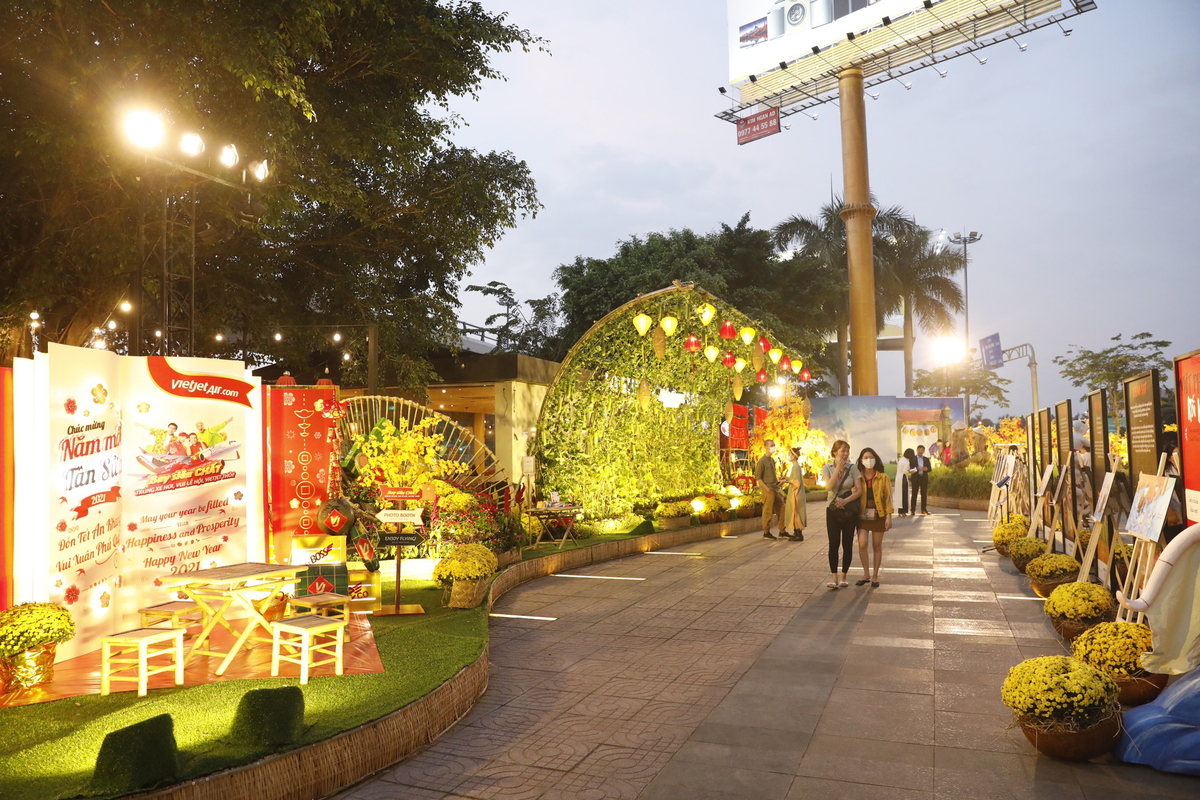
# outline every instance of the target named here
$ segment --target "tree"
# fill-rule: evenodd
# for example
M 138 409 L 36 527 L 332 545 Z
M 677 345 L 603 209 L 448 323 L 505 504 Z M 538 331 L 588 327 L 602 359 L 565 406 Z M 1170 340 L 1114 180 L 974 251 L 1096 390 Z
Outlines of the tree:
M 527 300 L 524 304 L 529 307 L 529 313 L 525 314 L 510 287 L 499 281 L 492 281 L 483 286 L 470 284 L 466 290 L 491 297 L 495 297 L 504 309 L 501 313 L 490 315 L 484 323 L 496 337 L 497 344 L 493 352 L 508 353 L 517 353 L 553 360 L 561 359 L 562 355 L 558 353 L 561 309 L 562 304 L 557 294 L 551 294 L 543 298 Z
M 826 313 L 831 319 L 831 329 L 837 333 L 837 348 L 834 370 L 842 395 L 848 395 L 847 365 L 849 358 L 849 331 L 848 262 L 845 223 L 841 216 L 845 201 L 838 195 L 821 207 L 816 217 L 791 216 L 775 226 L 772 232 L 775 245 L 781 250 L 792 250 L 801 257 L 815 259 L 825 273 L 831 276 L 841 276 L 845 283 L 835 302 L 826 308 Z M 881 329 L 886 315 L 899 310 L 899 297 L 888 292 L 889 286 L 882 278 L 883 255 L 890 247 L 890 239 L 912 233 L 915 224 L 898 205 L 877 212 L 873 220 L 873 229 L 876 281 L 876 304 L 877 326 Z M 872 204 L 878 207 L 877 201 L 872 197 Z
M 1171 370 L 1171 362 L 1162 351 L 1171 345 L 1170 341 L 1154 340 L 1148 331 L 1132 335 L 1127 341 L 1119 333 L 1110 339 L 1114 344 L 1104 349 L 1095 351 L 1072 344 L 1065 355 L 1056 356 L 1052 361 L 1060 367 L 1060 374 L 1076 387 L 1084 387 L 1086 391 L 1105 387 L 1109 398 L 1110 419 L 1115 430 L 1120 430 L 1120 418 L 1122 411 L 1121 393 L 1123 380 L 1155 368 L 1160 369 L 1160 379 L 1164 381 Z
M 954 314 L 963 310 L 964 304 L 963 292 L 953 276 L 963 267 L 962 257 L 958 253 L 930 245 L 932 232 L 924 228 L 916 227 L 893 238 L 882 252 L 884 286 L 888 296 L 899 297 L 903 315 L 905 384 L 906 396 L 913 396 L 913 346 L 915 339 L 914 318 L 926 334 L 944 333 L 954 327 Z
M 199 3 L 177 0 L 148 3 L 60 3 L 47 0 L 17 0 L 0 11 L 0 176 L 0 348 L 9 360 L 21 344 L 29 312 L 40 311 L 44 340 L 81 344 L 128 292 L 139 263 L 139 217 L 193 185 L 192 176 L 135 155 L 119 131 L 122 111 L 137 106 L 164 111 L 169 140 L 158 155 L 183 161 L 175 146 L 181 132 L 198 132 L 209 144 L 197 161 L 202 171 L 221 171 L 215 157 L 223 142 L 237 142 L 245 160 L 267 158 L 272 178 L 243 192 L 209 182 L 199 187 L 196 301 L 198 355 L 262 354 L 299 364 L 330 343 L 328 330 L 287 330 L 277 343 L 273 333 L 291 325 L 378 323 L 385 369 L 401 384 L 420 383 L 432 374 L 422 356 L 433 346 L 454 340 L 458 282 L 515 220 L 539 208 L 528 167 L 509 153 L 482 153 L 455 146 L 451 137 L 460 120 L 447 110 L 452 98 L 476 94 L 484 81 L 500 77 L 490 59 L 495 53 L 540 46 L 540 40 L 476 3 L 435 0 L 299 0 L 288 5 Z M 157 307 L 162 287 L 149 280 L 147 308 Z M 365 347 L 358 335 L 349 350 Z
M 929 370 L 918 369 L 915 373 L 914 389 L 917 396 L 954 397 L 970 392 L 972 406 L 966 411 L 969 424 L 976 413 L 991 405 L 995 405 L 1002 409 L 1008 408 L 1007 387 L 1011 384 L 1011 380 L 1001 377 L 992 369 L 984 367 L 980 361 L 971 361 L 966 364 L 953 364 L 941 369 Z

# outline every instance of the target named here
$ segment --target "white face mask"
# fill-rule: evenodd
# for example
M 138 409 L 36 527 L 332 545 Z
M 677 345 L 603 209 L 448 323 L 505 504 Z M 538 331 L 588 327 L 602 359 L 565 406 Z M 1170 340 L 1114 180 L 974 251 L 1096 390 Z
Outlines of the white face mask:
M 874 468 L 876 463 L 875 459 L 871 458 L 864 458 L 863 463 L 864 467 L 869 468 Z

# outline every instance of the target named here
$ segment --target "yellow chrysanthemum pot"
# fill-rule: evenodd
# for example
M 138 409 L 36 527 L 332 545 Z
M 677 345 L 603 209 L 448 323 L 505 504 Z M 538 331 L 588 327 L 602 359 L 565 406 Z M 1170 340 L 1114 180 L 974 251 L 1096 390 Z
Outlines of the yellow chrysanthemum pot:
M 1169 675 L 1147 672 L 1141 666 L 1141 655 L 1153 649 L 1150 629 L 1143 624 L 1122 622 L 1107 622 L 1095 626 L 1082 634 L 1075 640 L 1072 647 L 1075 658 L 1107 673 L 1116 681 L 1119 691 L 1118 699 L 1123 709 L 1144 704 L 1156 699 L 1168 683 Z
M 1119 740 L 1121 720 L 1117 684 L 1107 673 L 1081 661 L 1063 655 L 1028 659 L 1011 668 L 1001 689 L 1002 701 L 1013 710 L 1025 736 L 1039 752 L 1055 758 L 1074 761 L 1090 760 L 1109 751 Z
M 1086 582 L 1070 582 L 1055 588 L 1046 600 L 1044 610 L 1055 630 L 1069 643 L 1092 627 L 1116 619 L 1117 604 L 1110 591 L 1099 585 Z

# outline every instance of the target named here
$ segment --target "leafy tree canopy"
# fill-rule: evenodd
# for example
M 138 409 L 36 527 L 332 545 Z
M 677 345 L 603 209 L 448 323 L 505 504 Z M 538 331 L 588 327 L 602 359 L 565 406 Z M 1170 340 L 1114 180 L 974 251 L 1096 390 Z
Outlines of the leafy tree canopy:
M 971 361 L 966 364 L 952 364 L 945 368 L 930 370 L 917 369 L 915 373 L 914 388 L 916 396 L 953 397 L 969 393 L 971 401 L 967 416 L 969 420 L 988 406 L 995 405 L 1003 409 L 1008 407 L 1007 387 L 1011 384 L 1011 380 L 998 375 L 995 370 L 984 367 L 980 361 Z
M 1170 341 L 1153 339 L 1149 332 L 1139 332 L 1125 341 L 1120 333 L 1109 339 L 1115 344 L 1100 350 L 1092 350 L 1076 345 L 1070 346 L 1065 355 L 1056 356 L 1052 361 L 1060 367 L 1060 374 L 1076 387 L 1083 387 L 1086 392 L 1105 387 L 1109 398 L 1110 417 L 1115 424 L 1119 418 L 1123 404 L 1121 397 L 1121 381 L 1154 368 L 1160 369 L 1160 380 L 1164 381 L 1171 372 L 1171 362 L 1164 354 L 1163 350 L 1171 345 Z M 1169 396 L 1164 392 L 1164 401 Z M 1171 420 L 1175 416 L 1171 410 Z
M 378 322 L 390 380 L 414 384 L 430 377 L 422 354 L 453 336 L 458 280 L 515 221 L 539 208 L 528 167 L 509 153 L 482 153 L 456 146 L 450 137 L 460 121 L 446 109 L 453 98 L 476 94 L 484 80 L 499 77 L 490 59 L 496 52 L 541 47 L 541 40 L 474 2 L 459 0 L 300 0 L 282 5 L 190 1 L 73 3 L 15 0 L 0 11 L 0 336 L 6 359 L 16 352 L 29 311 L 40 311 L 46 339 L 80 345 L 129 291 L 139 263 L 139 212 L 161 213 L 164 195 L 179 197 L 193 177 L 136 155 L 121 135 L 122 114 L 135 106 L 163 113 L 168 126 L 162 157 L 185 162 L 176 145 L 182 132 L 197 132 L 209 143 L 196 168 L 220 173 L 216 157 L 223 142 L 236 142 L 244 159 L 268 158 L 272 178 L 251 192 L 203 182 L 199 190 L 196 298 L 199 354 L 259 353 L 295 360 L 307 357 L 328 332 L 289 330 L 278 344 L 271 334 L 284 326 Z M 221 173 L 237 184 L 243 180 L 240 170 Z M 153 303 L 161 287 L 146 283 Z

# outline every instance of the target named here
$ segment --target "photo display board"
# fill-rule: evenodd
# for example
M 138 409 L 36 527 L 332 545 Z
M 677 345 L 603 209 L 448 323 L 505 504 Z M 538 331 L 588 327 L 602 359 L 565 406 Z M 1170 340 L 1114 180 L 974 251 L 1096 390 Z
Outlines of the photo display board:
M 1200 523 L 1200 350 L 1175 358 L 1174 364 L 1176 393 L 1178 402 L 1177 417 L 1179 428 L 1179 460 L 1188 525 Z
M 1052 444 L 1051 419 L 1051 411 L 1048 407 L 1038 412 L 1038 434 L 1040 441 L 1041 464 L 1043 468 L 1052 464 L 1054 458 Z
M 1128 473 L 1130 486 L 1141 487 L 1140 475 L 1157 475 L 1159 454 L 1161 450 L 1160 434 L 1161 424 L 1159 373 L 1157 368 L 1123 381 L 1123 388 L 1128 448 Z
M 1098 498 L 1105 475 L 1108 471 L 1108 452 L 1109 448 L 1108 429 L 1108 414 L 1107 393 L 1105 389 L 1099 389 L 1088 394 L 1087 399 L 1089 414 L 1089 439 L 1091 454 L 1093 516 L 1099 521 L 1103 513 L 1103 506 L 1098 503 Z
M 1068 513 L 1077 526 L 1078 516 L 1075 494 L 1076 478 L 1072 444 L 1073 437 L 1070 400 L 1065 400 L 1055 404 L 1055 421 L 1057 433 L 1057 452 L 1060 475 L 1065 477 L 1067 483 L 1062 499 L 1064 517 Z M 1064 519 L 1063 530 L 1063 537 L 1068 556 L 1074 554 L 1074 532 L 1071 525 L 1067 525 Z

